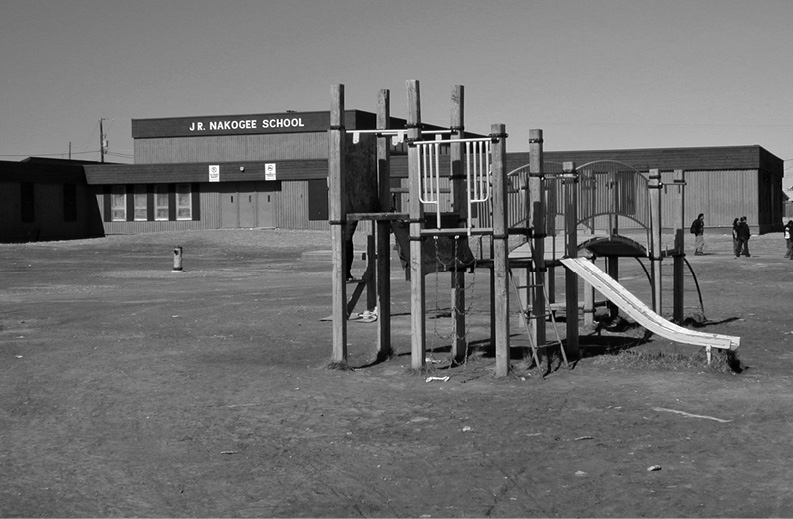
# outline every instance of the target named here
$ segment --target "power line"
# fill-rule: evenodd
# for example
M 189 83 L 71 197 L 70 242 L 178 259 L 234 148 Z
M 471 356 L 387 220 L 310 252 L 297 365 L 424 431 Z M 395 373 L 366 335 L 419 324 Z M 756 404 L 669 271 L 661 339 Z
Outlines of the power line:
M 0 154 L 0 157 L 54 157 L 58 156 L 69 155 L 69 151 L 65 152 L 58 153 L 40 154 Z M 89 154 L 98 153 L 98 151 L 88 151 L 76 152 L 72 151 L 71 153 L 72 155 L 85 154 Z

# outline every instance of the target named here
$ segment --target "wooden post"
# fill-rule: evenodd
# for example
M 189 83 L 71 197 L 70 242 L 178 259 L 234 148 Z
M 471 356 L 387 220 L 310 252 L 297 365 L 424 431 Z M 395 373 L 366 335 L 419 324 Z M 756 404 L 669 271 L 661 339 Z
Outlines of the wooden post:
M 332 100 L 330 114 L 330 126 L 328 133 L 329 203 L 329 221 L 331 232 L 332 264 L 332 289 L 333 349 L 331 362 L 342 364 L 347 363 L 347 318 L 346 283 L 344 266 L 346 262 L 346 253 L 344 243 L 344 230 L 346 218 L 346 194 L 344 174 L 345 163 L 344 92 L 344 85 L 340 84 L 332 87 L 331 92 Z
M 651 249 L 650 254 L 651 270 L 653 305 L 653 309 L 659 316 L 662 312 L 662 303 L 661 240 L 662 236 L 661 211 L 660 199 L 662 186 L 660 173 L 658 169 L 649 169 L 649 182 L 648 187 L 650 191 L 649 196 L 650 207 L 651 237 Z
M 606 266 L 608 275 L 614 279 L 619 280 L 619 256 L 608 256 L 606 259 Z M 607 306 L 609 314 L 609 318 L 612 320 L 617 318 L 619 313 L 619 308 L 611 300 L 607 301 Z
M 421 232 L 423 217 L 423 207 L 419 200 L 420 186 L 420 173 L 418 165 L 418 152 L 414 145 L 408 147 L 410 242 L 411 296 L 411 368 L 418 370 L 423 368 L 425 364 L 426 347 L 425 324 L 425 283 L 423 267 L 423 250 L 421 238 Z M 407 80 L 408 115 L 407 119 L 408 141 L 420 140 L 421 135 L 420 84 L 418 80 Z
M 464 361 L 467 339 L 466 335 L 465 294 L 465 272 L 462 268 L 451 272 L 451 294 L 452 316 L 454 323 L 454 338 L 451 345 L 452 363 L 460 363 Z M 452 212 L 456 214 L 460 221 L 466 221 L 468 216 L 467 207 L 467 187 L 465 181 L 466 176 L 463 170 L 463 145 L 451 143 L 450 147 L 451 175 L 450 179 L 452 203 Z M 451 135 L 451 141 L 464 138 L 464 85 L 454 85 L 452 89 L 451 129 L 458 132 Z
M 684 266 L 685 250 L 684 246 L 685 220 L 684 208 L 685 204 L 685 174 L 683 170 L 674 170 L 674 183 L 677 188 L 676 197 L 680 210 L 674 212 L 674 220 L 673 227 L 675 231 L 675 242 L 674 246 L 675 250 L 673 258 L 673 321 L 677 323 L 682 323 L 684 316 Z
M 390 222 L 385 220 L 378 220 L 376 224 L 377 294 L 378 324 L 377 357 L 381 360 L 393 354 L 390 338 L 391 334 L 391 301 L 390 272 Z M 378 135 L 377 140 L 377 167 L 378 177 L 379 211 L 384 212 L 389 211 L 391 207 L 390 180 L 390 136 Z M 377 129 L 390 129 L 390 91 L 385 89 L 378 92 Z
M 543 131 L 539 129 L 531 129 L 529 135 L 530 165 L 530 174 L 537 175 L 529 184 L 537 193 L 529 193 L 533 202 L 532 210 L 533 242 L 534 248 L 532 261 L 534 265 L 532 298 L 532 325 L 531 329 L 532 337 L 535 346 L 543 346 L 546 342 L 546 309 L 548 303 L 545 296 L 545 279 L 547 271 L 545 261 L 545 241 L 547 232 L 545 180 L 543 176 L 544 161 L 543 150 Z M 527 279 L 531 279 L 531 274 L 527 272 Z
M 508 240 L 508 227 L 506 206 L 507 198 L 506 143 L 506 132 L 504 124 L 492 124 L 491 129 L 491 136 L 496 140 L 492 145 L 492 203 L 494 258 L 494 291 L 495 295 L 494 308 L 496 328 L 495 335 L 496 377 L 502 377 L 507 376 L 509 369 L 509 317 Z
M 590 328 L 594 326 L 595 306 L 595 290 L 593 286 L 584 280 L 583 287 L 584 298 L 583 317 L 584 325 L 586 328 Z M 594 263 L 596 259 L 592 258 L 592 262 Z
M 366 247 L 366 269 L 370 274 L 366 280 L 367 301 L 366 310 L 371 311 L 377 307 L 377 285 L 378 279 L 376 253 L 376 226 L 372 224 L 371 231 L 367 236 Z
M 578 176 L 573 162 L 563 162 L 565 199 L 566 204 L 565 211 L 566 231 L 565 240 L 567 257 L 573 258 L 577 257 L 578 240 L 577 235 L 577 214 Z M 567 336 L 565 348 L 568 358 L 579 359 L 578 299 L 578 276 L 569 269 L 565 269 L 566 317 L 566 326 Z

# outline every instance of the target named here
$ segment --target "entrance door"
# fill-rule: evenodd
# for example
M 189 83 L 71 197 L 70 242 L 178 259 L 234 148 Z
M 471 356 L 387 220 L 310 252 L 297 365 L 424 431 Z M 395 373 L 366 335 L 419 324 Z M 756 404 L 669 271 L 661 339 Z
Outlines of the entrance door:
M 239 182 L 239 227 L 246 228 L 250 228 L 257 227 L 257 195 L 254 182 Z
M 279 186 L 279 182 L 260 182 L 257 184 L 258 194 L 258 222 L 260 227 L 269 228 L 275 228 L 275 194 Z
M 219 185 L 220 189 L 221 209 L 221 228 L 239 228 L 239 200 L 238 187 L 236 182 L 224 182 Z

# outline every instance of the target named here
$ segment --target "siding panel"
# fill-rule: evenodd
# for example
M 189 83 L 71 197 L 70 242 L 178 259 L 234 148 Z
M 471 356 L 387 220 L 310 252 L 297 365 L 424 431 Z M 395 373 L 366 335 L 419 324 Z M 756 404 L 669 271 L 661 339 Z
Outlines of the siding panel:
M 271 161 L 297 159 L 326 159 L 328 151 L 327 133 L 253 135 L 238 135 L 195 137 L 177 137 L 150 139 L 136 139 L 134 143 L 134 160 L 136 164 L 157 163 L 220 162 L 259 161 Z

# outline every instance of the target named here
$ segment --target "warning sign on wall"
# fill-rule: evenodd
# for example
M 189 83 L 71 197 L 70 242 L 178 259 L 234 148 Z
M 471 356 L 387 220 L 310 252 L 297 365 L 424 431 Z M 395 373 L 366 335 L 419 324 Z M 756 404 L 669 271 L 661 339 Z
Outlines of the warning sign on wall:
M 276 181 L 276 163 L 265 163 L 265 181 Z
M 209 182 L 220 182 L 220 169 L 219 165 L 209 165 L 208 168 L 209 178 Z

